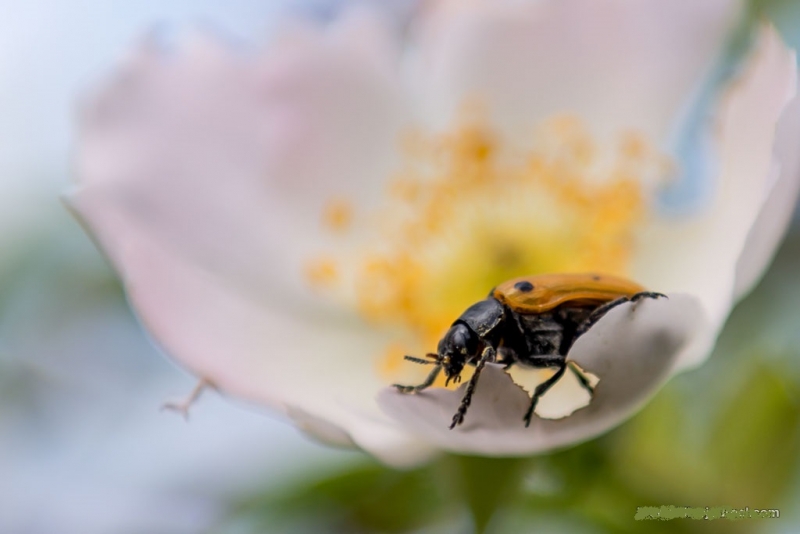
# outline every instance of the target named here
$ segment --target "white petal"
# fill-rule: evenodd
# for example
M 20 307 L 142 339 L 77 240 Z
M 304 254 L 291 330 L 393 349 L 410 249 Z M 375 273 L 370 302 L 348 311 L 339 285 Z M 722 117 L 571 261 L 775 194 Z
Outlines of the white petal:
M 400 468 L 412 467 L 429 460 L 435 451 L 400 428 L 392 422 L 388 422 L 382 417 L 364 421 L 363 424 L 354 425 L 350 432 L 326 419 L 315 416 L 299 408 L 288 406 L 286 412 L 297 427 L 311 438 L 328 445 L 347 448 L 356 446 L 368 451 L 386 464 Z M 327 401 L 316 400 L 322 403 Z
M 374 369 L 374 356 L 382 352 L 385 343 L 381 336 L 349 318 L 315 320 L 311 317 L 298 318 L 286 310 L 274 310 L 253 299 L 253 295 L 241 292 L 213 273 L 183 260 L 119 218 L 96 228 L 95 235 L 102 244 L 124 236 L 117 246 L 107 249 L 111 261 L 120 269 L 129 299 L 147 330 L 169 354 L 198 376 L 208 379 L 221 391 L 253 402 L 287 410 L 289 416 L 302 421 L 301 427 L 321 440 L 343 445 L 351 441 L 390 464 L 401 465 L 418 462 L 432 451 L 399 428 L 376 407 L 374 395 L 383 385 Z M 81 203 L 92 199 L 89 195 L 80 195 L 74 201 L 79 212 L 92 211 Z
M 348 448 L 356 446 L 349 434 L 343 429 L 327 420 L 317 417 L 299 408 L 288 406 L 285 413 L 290 417 L 296 427 L 308 436 L 323 444 L 338 447 Z
M 776 125 L 796 92 L 797 77 L 794 54 L 783 45 L 774 30 L 765 27 L 760 33 L 757 50 L 741 79 L 731 88 L 720 115 L 718 147 L 721 169 L 712 204 L 706 212 L 690 220 L 658 218 L 643 230 L 639 238 L 633 270 L 636 279 L 651 289 L 662 292 L 685 292 L 698 296 L 710 318 L 713 331 L 717 332 L 722 325 L 733 303 L 734 282 L 736 265 L 748 234 L 762 208 L 770 185 L 777 176 L 778 168 L 772 158 Z M 679 366 L 696 365 L 708 355 L 696 353 L 693 358 L 680 361 Z
M 116 78 L 84 107 L 81 114 L 82 138 L 78 161 L 78 194 L 99 197 L 94 201 L 82 202 L 84 220 L 94 229 L 109 225 L 111 219 L 125 218 L 128 224 L 187 260 L 219 275 L 243 291 L 270 298 L 280 294 L 291 307 L 305 294 L 307 306 L 321 304 L 308 297 L 303 272 L 309 257 L 327 241 L 320 222 L 324 203 L 339 196 L 357 201 L 379 196 L 392 162 L 399 124 L 403 119 L 402 104 L 385 57 L 382 63 L 362 51 L 365 39 L 374 44 L 382 27 L 373 19 L 372 34 L 365 30 L 363 17 L 354 22 L 346 18 L 327 32 L 298 30 L 283 38 L 267 53 L 231 50 L 208 37 L 199 36 L 172 55 L 147 42 Z M 121 246 L 126 236 L 115 234 L 101 244 L 106 248 Z
M 391 389 L 383 390 L 378 401 L 384 410 L 434 444 L 447 450 L 496 456 L 521 455 L 539 452 L 585 440 L 604 432 L 623 421 L 641 406 L 668 377 L 673 364 L 683 351 L 693 350 L 707 326 L 701 306 L 691 296 L 676 294 L 666 299 L 640 301 L 637 305 L 625 304 L 612 310 L 589 331 L 576 342 L 568 357 L 600 379 L 591 404 L 567 417 L 557 420 L 534 418 L 529 428 L 524 427 L 522 420 L 530 401 L 529 396 L 497 365 L 489 365 L 482 374 L 471 406 L 462 425 L 450 431 L 449 424 L 460 402 L 466 385 L 455 391 L 435 389 L 412 395 L 401 394 Z
M 148 41 L 109 86 L 82 110 L 83 141 L 78 160 L 79 185 L 68 201 L 120 273 L 132 305 L 150 333 L 173 358 L 226 393 L 300 414 L 318 436 L 342 443 L 350 440 L 389 462 L 402 463 L 429 452 L 398 429 L 376 407 L 373 394 L 382 386 L 373 367 L 375 354 L 382 353 L 384 340 L 348 314 L 320 317 L 321 303 L 307 291 L 301 279 L 303 252 L 314 246 L 322 203 L 328 194 L 377 196 L 393 145 L 400 105 L 385 66 L 372 55 L 361 52 L 364 38 L 373 42 L 381 35 L 377 24 L 372 35 L 363 29 L 371 20 L 357 17 L 334 26 L 328 34 L 299 29 L 282 38 L 268 55 L 235 53 L 201 34 L 172 57 Z
M 800 99 L 796 96 L 784 113 L 778 126 L 775 144 L 775 157 L 777 179 L 772 183 L 768 196 L 761 209 L 756 221 L 749 231 L 746 242 L 736 266 L 736 277 L 735 298 L 739 299 L 748 293 L 756 285 L 771 262 L 783 237 L 788 229 L 800 190 L 800 122 Z
M 420 65 L 411 73 L 419 88 L 420 99 L 430 104 L 423 112 L 446 124 L 465 98 L 476 96 L 488 106 L 492 119 L 508 136 L 529 134 L 533 126 L 555 113 L 574 113 L 586 120 L 597 134 L 636 129 L 660 141 L 668 135 L 724 43 L 724 38 L 738 17 L 742 3 L 735 0 L 694 1 L 558 0 L 523 2 L 489 0 L 442 2 L 420 34 Z

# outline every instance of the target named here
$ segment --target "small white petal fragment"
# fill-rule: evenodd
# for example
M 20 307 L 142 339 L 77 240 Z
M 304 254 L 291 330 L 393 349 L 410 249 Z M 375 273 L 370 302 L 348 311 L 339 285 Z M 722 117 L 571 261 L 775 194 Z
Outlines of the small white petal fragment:
M 386 389 L 380 393 L 378 402 L 385 411 L 434 444 L 450 451 L 498 456 L 522 455 L 539 452 L 586 440 L 610 429 L 631 415 L 667 379 L 674 362 L 684 350 L 691 350 L 694 346 L 694 336 L 707 322 L 698 301 L 688 295 L 674 294 L 669 299 L 647 300 L 635 304 L 624 304 L 612 310 L 587 333 L 578 340 L 569 354 L 569 358 L 600 379 L 590 405 L 562 419 L 552 420 L 535 417 L 529 428 L 525 428 L 522 419 L 530 401 L 529 395 L 508 376 L 499 365 L 488 365 L 482 374 L 471 406 L 462 425 L 451 431 L 448 427 L 463 395 L 463 386 L 458 390 L 433 389 L 412 395 L 402 394 L 392 389 Z
M 569 368 L 561 378 L 539 400 L 535 412 L 538 416 L 547 419 L 559 419 L 565 417 L 586 406 L 591 402 L 592 397 L 589 391 L 583 387 L 575 374 Z M 505 371 L 511 376 L 515 383 L 524 388 L 530 395 L 538 385 L 555 373 L 556 369 L 538 370 L 518 366 L 514 366 Z M 582 370 L 583 375 L 593 388 L 599 382 L 599 378 Z M 573 361 L 570 366 L 577 366 Z

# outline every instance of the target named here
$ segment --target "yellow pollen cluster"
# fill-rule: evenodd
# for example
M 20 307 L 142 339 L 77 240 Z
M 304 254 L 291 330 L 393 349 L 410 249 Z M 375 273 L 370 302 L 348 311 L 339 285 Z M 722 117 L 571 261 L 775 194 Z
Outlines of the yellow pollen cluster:
M 305 273 L 306 279 L 315 287 L 329 286 L 336 282 L 338 278 L 338 269 L 335 260 L 328 258 L 317 258 L 307 263 Z
M 379 229 L 374 244 L 362 253 L 352 273 L 341 273 L 352 278 L 357 306 L 366 320 L 403 326 L 417 342 L 391 346 L 380 366 L 380 372 L 394 377 L 404 354 L 421 354 L 434 351 L 440 336 L 466 307 L 483 298 L 496 284 L 513 277 L 540 273 L 594 271 L 625 276 L 631 253 L 635 229 L 646 214 L 643 177 L 666 173 L 665 159 L 640 136 L 626 134 L 609 146 L 597 144 L 579 120 L 564 115 L 544 122 L 534 135 L 527 150 L 515 152 L 502 146 L 497 136 L 481 122 L 466 123 L 446 135 L 430 139 L 416 136 L 409 144 L 403 170 L 390 185 L 386 207 L 379 213 Z M 310 279 L 332 279 L 327 269 L 317 268 Z
M 346 231 L 350 226 L 352 222 L 353 212 L 351 204 L 347 201 L 342 199 L 334 199 L 328 203 L 323 214 L 323 224 L 328 228 L 334 231 L 339 232 Z

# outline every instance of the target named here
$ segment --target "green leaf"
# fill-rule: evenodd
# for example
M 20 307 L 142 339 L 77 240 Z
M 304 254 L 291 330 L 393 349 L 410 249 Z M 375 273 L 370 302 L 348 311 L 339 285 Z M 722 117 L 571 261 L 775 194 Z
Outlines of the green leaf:
M 754 367 L 746 382 L 740 385 L 737 392 L 721 410 L 711 434 L 708 444 L 707 458 L 714 466 L 719 484 L 733 505 L 743 505 L 770 507 L 787 486 L 797 469 L 800 456 L 800 406 L 795 386 L 788 378 L 792 375 L 778 366 L 761 365 Z
M 434 466 L 408 471 L 396 471 L 374 463 L 369 463 L 341 472 L 319 476 L 310 476 L 307 480 L 288 487 L 272 489 L 242 500 L 233 507 L 228 519 L 230 523 L 247 523 L 251 525 L 269 525 L 274 532 L 276 524 L 301 525 L 316 532 L 386 533 L 407 532 L 433 522 L 446 506 Z M 254 526 L 252 532 L 261 532 Z
M 476 533 L 486 532 L 489 525 L 499 508 L 509 505 L 518 495 L 520 485 L 526 470 L 526 460 L 518 458 L 493 458 L 466 456 L 456 456 L 451 458 L 453 466 L 457 471 L 453 477 L 458 493 L 469 509 L 473 519 Z

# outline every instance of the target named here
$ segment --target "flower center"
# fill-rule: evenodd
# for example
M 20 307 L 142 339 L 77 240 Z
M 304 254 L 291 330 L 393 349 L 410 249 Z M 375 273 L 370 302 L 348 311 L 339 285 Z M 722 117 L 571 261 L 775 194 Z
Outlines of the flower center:
M 404 167 L 391 184 L 387 201 L 378 215 L 376 240 L 360 250 L 356 263 L 328 258 L 316 260 L 309 268 L 310 281 L 330 285 L 349 277 L 356 304 L 362 315 L 370 322 L 404 327 L 377 367 L 387 382 L 413 376 L 415 366 L 403 360 L 403 355 L 431 352 L 446 329 L 468 306 L 486 297 L 491 288 L 509 278 L 542 273 L 594 271 L 626 276 L 636 228 L 646 214 L 644 186 L 666 173 L 666 159 L 637 134 L 624 134 L 605 146 L 595 141 L 577 118 L 560 115 L 544 122 L 536 131 L 529 148 L 517 151 L 503 146 L 498 136 L 480 120 L 465 121 L 452 131 L 437 137 L 411 136 L 405 146 Z M 324 215 L 332 230 L 340 230 L 353 214 L 336 199 Z M 351 272 L 339 273 L 336 265 L 348 265 Z

